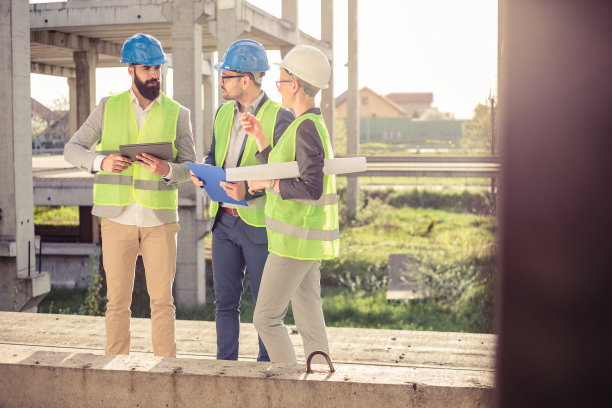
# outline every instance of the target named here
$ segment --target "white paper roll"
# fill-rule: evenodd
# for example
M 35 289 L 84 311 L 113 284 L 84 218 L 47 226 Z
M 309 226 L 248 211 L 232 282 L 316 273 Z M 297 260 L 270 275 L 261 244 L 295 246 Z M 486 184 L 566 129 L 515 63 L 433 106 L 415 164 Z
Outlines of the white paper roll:
M 299 177 L 299 169 L 296 161 L 288 162 L 240 167 L 226 169 L 226 181 L 233 181 L 256 180 L 279 179 L 294 178 Z M 325 174 L 342 174 L 357 173 L 366 171 L 367 165 L 365 157 L 352 157 L 346 158 L 325 159 L 323 170 Z

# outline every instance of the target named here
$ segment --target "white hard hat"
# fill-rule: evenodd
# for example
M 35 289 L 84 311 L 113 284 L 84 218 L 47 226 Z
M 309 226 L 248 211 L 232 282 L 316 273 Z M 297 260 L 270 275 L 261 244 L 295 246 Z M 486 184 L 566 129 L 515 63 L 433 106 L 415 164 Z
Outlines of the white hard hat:
M 327 58 L 320 50 L 312 46 L 306 45 L 299 45 L 290 50 L 281 62 L 280 66 L 304 81 L 309 84 L 320 89 L 327 89 L 331 73 L 331 67 Z

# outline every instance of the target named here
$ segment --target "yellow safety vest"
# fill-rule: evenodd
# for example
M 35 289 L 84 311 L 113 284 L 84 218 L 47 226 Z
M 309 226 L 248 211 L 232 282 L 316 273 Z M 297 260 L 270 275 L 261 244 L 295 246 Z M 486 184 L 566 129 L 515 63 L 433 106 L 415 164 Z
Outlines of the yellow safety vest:
M 267 200 L 265 212 L 268 241 L 268 251 L 280 256 L 303 260 L 333 259 L 338 256 L 339 246 L 338 197 L 336 191 L 335 175 L 324 175 L 322 196 L 318 200 L 302 199 L 287 199 L 283 200 L 279 194 L 272 190 L 267 189 Z M 305 120 L 312 120 L 315 125 L 321 139 L 326 159 L 334 157 L 327 129 L 321 115 L 309 113 L 298 117 L 282 135 L 277 145 L 269 155 L 268 163 L 295 161 L 296 140 L 297 127 Z
M 111 96 L 106 103 L 104 115 L 104 129 L 102 137 L 97 149 L 106 153 L 118 153 L 119 145 L 126 144 L 158 142 L 172 142 L 173 157 L 176 158 L 177 152 L 175 144 L 177 123 L 180 105 L 163 94 L 161 96 L 161 104 L 155 102 L 140 132 L 133 111 L 130 92 L 126 91 L 117 95 Z M 101 171 L 94 176 L 94 204 L 106 206 L 127 206 L 136 201 L 144 207 L 154 209 L 177 209 L 178 203 L 178 191 L 176 185 L 167 185 L 160 177 L 137 165 L 133 165 L 120 173 L 112 173 Z
M 234 106 L 234 102 L 230 101 L 221 106 L 217 114 L 214 126 L 215 140 L 215 162 L 217 166 L 222 166 L 226 157 L 229 146 L 232 125 L 235 111 Z M 266 195 L 261 196 L 247 201 L 248 207 L 237 206 L 238 213 L 242 220 L 249 225 L 257 227 L 265 227 L 265 222 L 264 209 L 266 201 Z M 282 105 L 268 99 L 261 107 L 256 116 L 260 122 L 262 127 L 268 138 L 269 143 L 273 148 L 273 139 L 277 115 Z M 253 137 L 247 136 L 247 139 L 239 167 L 255 165 L 260 164 L 255 157 L 255 153 L 259 150 Z M 219 202 L 212 201 L 210 207 L 210 217 L 214 218 L 218 212 Z

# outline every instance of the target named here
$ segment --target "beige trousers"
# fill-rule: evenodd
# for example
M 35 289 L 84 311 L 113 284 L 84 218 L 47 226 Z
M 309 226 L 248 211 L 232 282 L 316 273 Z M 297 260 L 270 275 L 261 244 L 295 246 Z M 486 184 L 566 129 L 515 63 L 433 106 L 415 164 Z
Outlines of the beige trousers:
M 135 274 L 135 265 L 139 251 L 144 262 L 147 288 L 150 299 L 153 351 L 156 356 L 176 357 L 175 328 L 175 309 L 172 289 L 176 267 L 177 235 L 180 227 L 177 222 L 153 227 L 140 227 L 120 224 L 103 218 L 101 227 L 103 263 L 106 275 L 108 304 L 105 317 L 106 327 L 106 342 L 105 355 L 129 354 L 130 344 L 130 331 L 131 305 Z
M 253 323 L 268 352 L 271 362 L 279 362 L 296 363 L 296 357 L 294 348 L 283 319 L 287 312 L 290 301 L 297 329 L 302 338 L 306 358 L 314 351 L 321 350 L 329 355 L 329 347 L 322 307 L 322 300 L 320 296 L 320 270 L 321 260 L 299 260 L 280 256 L 269 252 L 264 269 L 256 306 L 254 312 Z M 318 364 L 325 364 L 326 360 L 320 355 L 316 355 L 311 362 Z

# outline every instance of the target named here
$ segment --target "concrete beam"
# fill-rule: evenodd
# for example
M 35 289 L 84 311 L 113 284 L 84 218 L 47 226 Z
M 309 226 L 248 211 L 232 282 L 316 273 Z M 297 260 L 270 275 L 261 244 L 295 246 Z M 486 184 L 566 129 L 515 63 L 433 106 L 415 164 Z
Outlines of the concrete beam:
M 76 78 L 76 69 L 61 66 L 35 62 L 31 62 L 30 67 L 30 73 L 64 77 L 71 78 Z
M 114 56 L 118 58 L 121 56 L 122 44 L 115 43 L 68 33 L 52 30 L 48 31 L 30 31 L 30 40 L 31 44 L 38 44 L 67 49 L 74 51 L 94 51 L 99 54 Z
M 30 4 L 30 24 L 33 29 L 48 29 L 64 27 L 76 27 L 90 25 L 92 21 L 99 25 L 113 25 L 117 24 L 134 25 L 152 23 L 169 23 L 167 15 L 168 7 L 172 7 L 172 0 L 141 0 L 101 1 L 93 2 L 89 0 L 72 0 L 65 3 L 51 3 Z M 203 12 L 208 15 L 213 15 L 215 4 L 210 1 L 203 1 Z
M 41 206 L 55 206 L 59 205 L 82 206 L 88 206 L 92 204 L 93 188 L 93 177 L 87 178 L 34 178 L 34 205 Z
M 86 206 L 91 205 L 91 198 L 93 194 L 93 176 L 87 177 L 78 177 L 78 173 L 84 173 L 80 170 L 74 169 L 68 173 L 76 173 L 77 177 L 49 177 L 48 175 L 44 177 L 34 177 L 33 181 L 34 199 L 34 205 L 48 206 L 65 205 Z M 187 197 L 179 195 L 179 199 L 178 203 L 179 207 L 196 207 L 195 197 L 187 196 Z
M 282 41 L 279 49 L 286 47 L 292 48 L 294 45 L 301 44 L 311 45 L 319 48 L 329 59 L 333 58 L 331 45 L 306 34 L 294 28 L 291 23 L 278 19 L 266 12 L 254 6 L 247 2 L 242 13 L 242 19 L 248 23 L 252 30 L 257 30 L 271 37 Z M 268 49 L 275 49 L 269 44 L 263 44 Z

